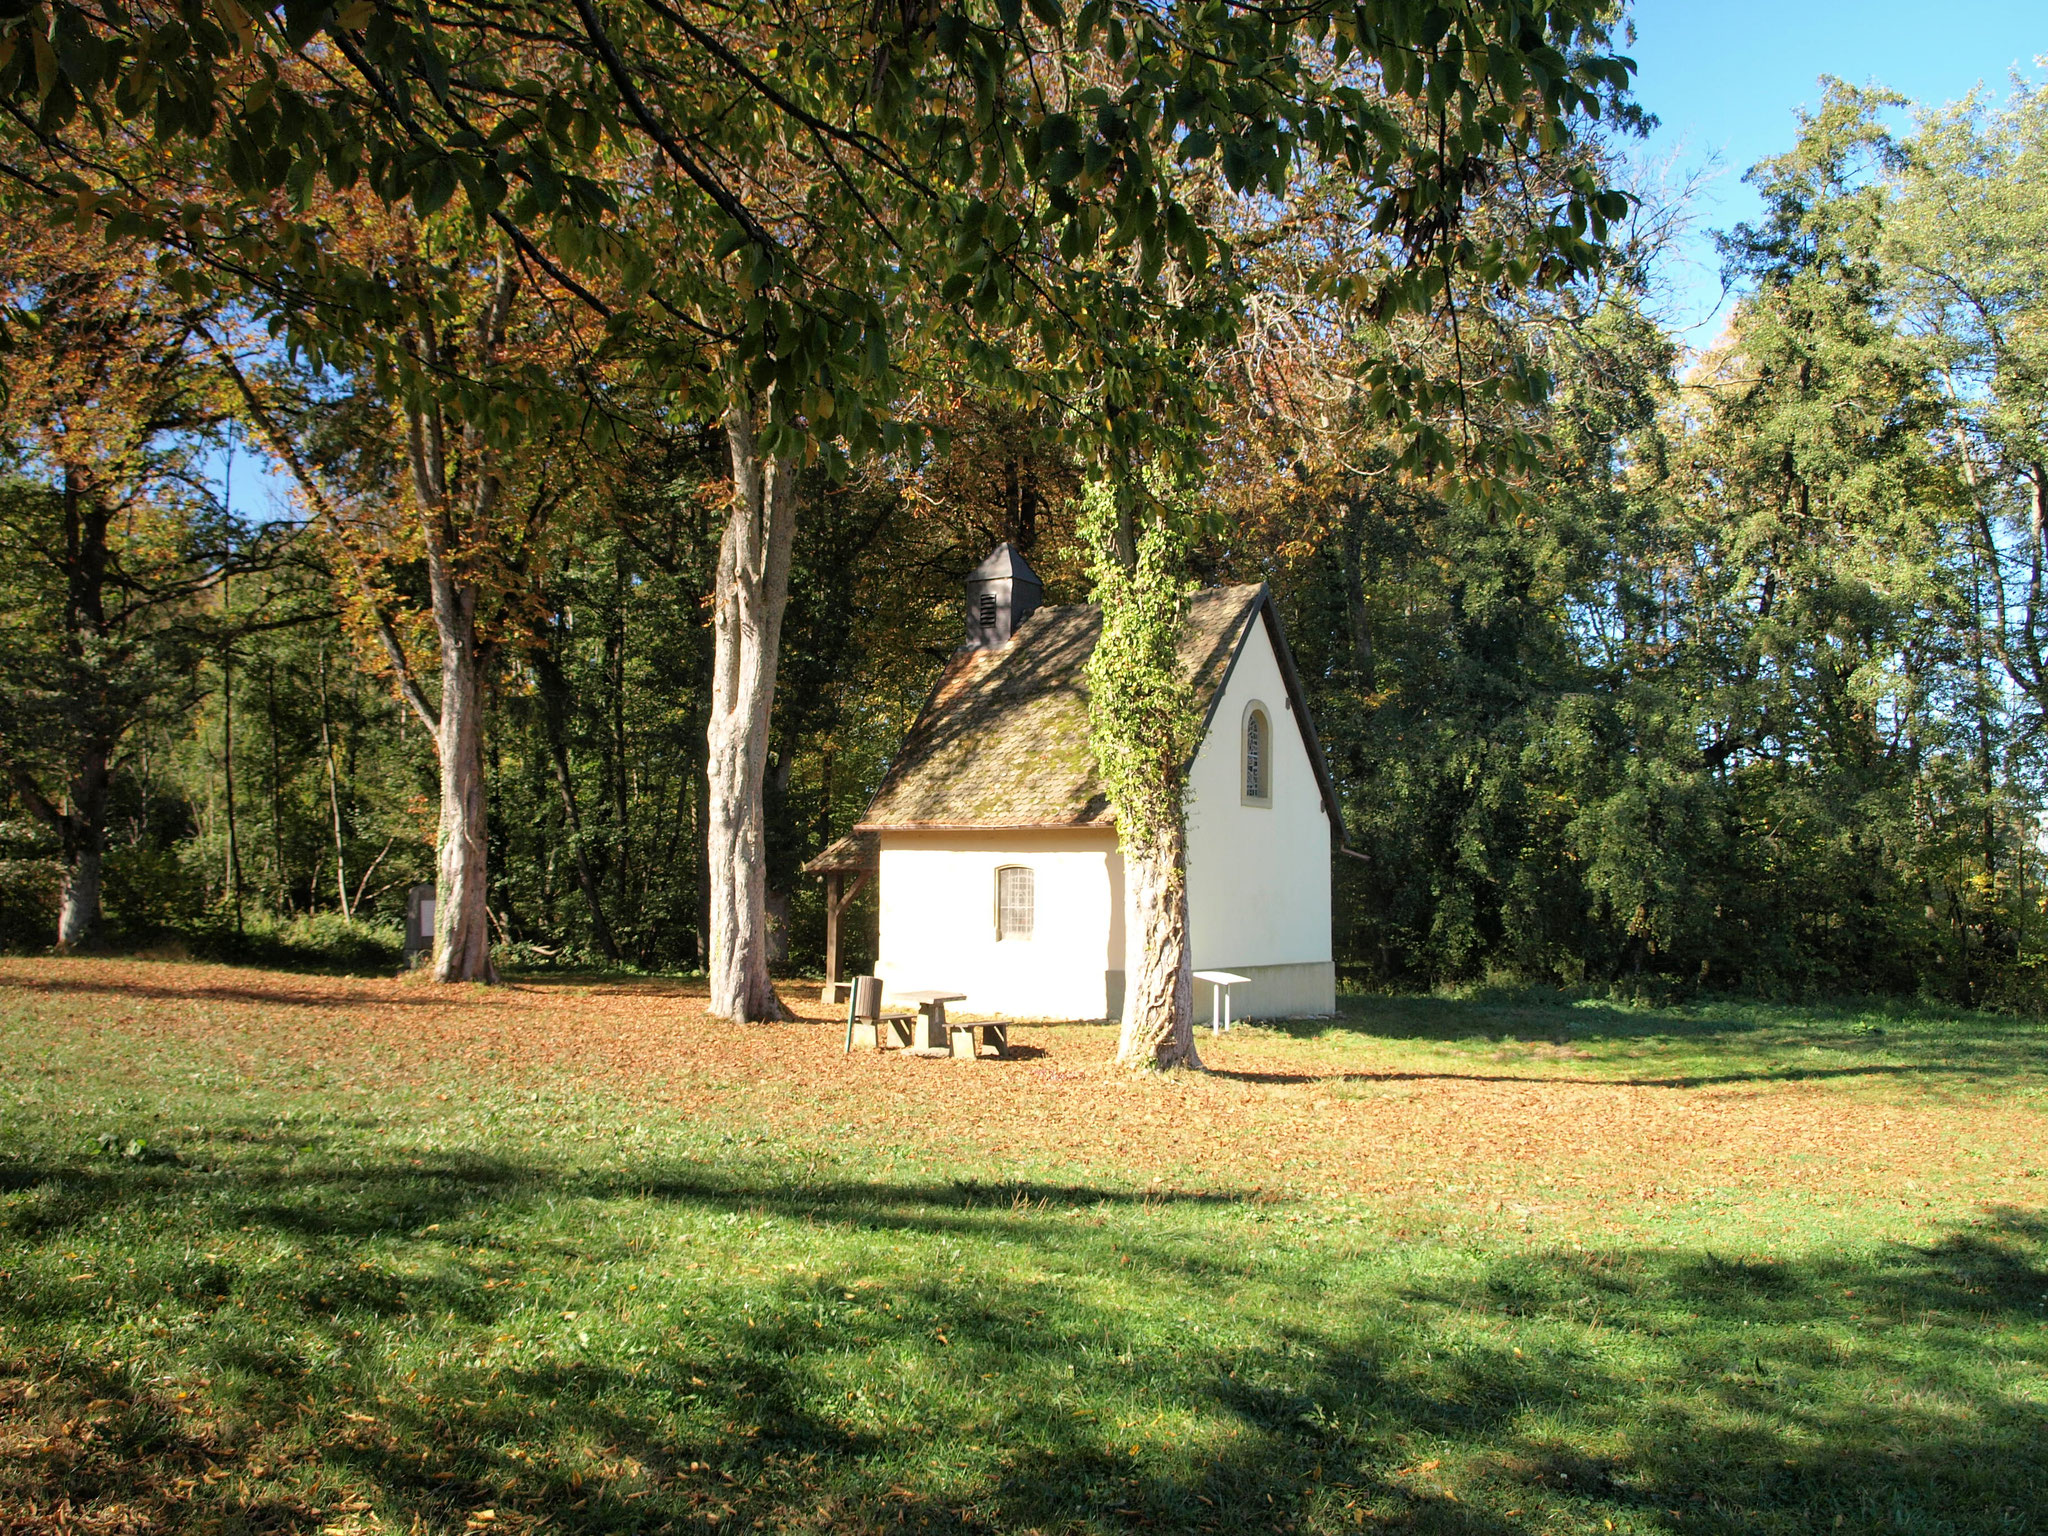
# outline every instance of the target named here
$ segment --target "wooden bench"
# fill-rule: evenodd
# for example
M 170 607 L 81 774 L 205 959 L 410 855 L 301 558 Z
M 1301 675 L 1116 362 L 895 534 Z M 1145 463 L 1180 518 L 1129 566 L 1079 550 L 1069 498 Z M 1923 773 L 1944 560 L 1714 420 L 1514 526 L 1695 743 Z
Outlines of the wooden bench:
M 878 977 L 865 976 L 852 978 L 849 994 L 844 1054 L 849 1054 L 856 1044 L 873 1049 L 910 1046 L 912 1025 L 919 1015 L 912 1011 L 885 1010 L 882 1006 L 882 984 Z

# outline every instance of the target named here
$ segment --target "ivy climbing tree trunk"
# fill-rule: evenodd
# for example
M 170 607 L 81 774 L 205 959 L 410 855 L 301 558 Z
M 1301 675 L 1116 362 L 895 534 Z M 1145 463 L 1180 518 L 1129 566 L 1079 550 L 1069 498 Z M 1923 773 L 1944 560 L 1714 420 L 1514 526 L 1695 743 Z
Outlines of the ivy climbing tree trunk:
M 1185 818 L 1152 829 L 1142 840 L 1122 839 L 1126 912 L 1125 1001 L 1118 1048 L 1119 1063 L 1140 1067 L 1201 1067 L 1194 1043 L 1191 956 L 1188 927 Z
M 766 900 L 764 785 L 782 620 L 788 597 L 797 461 L 785 452 L 760 452 L 761 430 L 752 401 L 730 410 L 726 422 L 733 477 L 732 501 L 721 543 L 716 578 L 712 693 L 708 725 L 709 1011 L 716 1016 L 748 1021 L 786 1018 L 769 976 L 769 939 Z
M 1088 667 L 1090 736 L 1107 796 L 1116 814 L 1124 871 L 1126 951 L 1124 1005 L 1117 1060 L 1126 1066 L 1157 1069 L 1202 1067 L 1194 1043 L 1192 983 L 1186 888 L 1186 776 L 1200 733 L 1192 683 L 1181 660 L 1179 645 L 1188 584 L 1179 572 L 1185 545 L 1170 507 L 1153 501 L 1144 508 L 1141 527 L 1133 489 L 1123 493 L 1100 479 L 1084 489 L 1080 522 L 1092 556 L 1095 597 L 1102 610 L 1102 630 Z

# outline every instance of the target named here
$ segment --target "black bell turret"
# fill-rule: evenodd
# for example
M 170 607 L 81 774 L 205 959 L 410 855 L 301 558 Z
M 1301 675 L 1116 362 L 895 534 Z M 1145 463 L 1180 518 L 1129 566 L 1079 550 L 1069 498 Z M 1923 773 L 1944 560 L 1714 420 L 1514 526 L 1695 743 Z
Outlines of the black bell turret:
M 1001 649 L 1042 602 L 1043 586 L 1014 545 L 1006 541 L 975 569 L 966 583 L 966 643 L 976 649 Z

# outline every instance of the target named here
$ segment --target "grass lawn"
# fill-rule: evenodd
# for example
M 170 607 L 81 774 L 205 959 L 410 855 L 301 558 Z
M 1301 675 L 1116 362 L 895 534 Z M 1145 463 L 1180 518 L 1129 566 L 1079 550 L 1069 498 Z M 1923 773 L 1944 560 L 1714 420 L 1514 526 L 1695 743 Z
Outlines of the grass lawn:
M 838 1029 L 814 1022 L 736 1030 L 704 1019 L 701 989 L 651 983 L 542 983 L 485 991 L 164 963 L 0 960 L 0 1533 L 912 1531 L 2048 1532 L 2048 1026 L 1919 1010 L 1667 1009 L 1350 998 L 1341 1020 L 1202 1037 L 1211 1074 L 1134 1082 L 1109 1071 L 1105 1029 L 1020 1028 L 1018 1060 L 969 1064 L 840 1054 Z

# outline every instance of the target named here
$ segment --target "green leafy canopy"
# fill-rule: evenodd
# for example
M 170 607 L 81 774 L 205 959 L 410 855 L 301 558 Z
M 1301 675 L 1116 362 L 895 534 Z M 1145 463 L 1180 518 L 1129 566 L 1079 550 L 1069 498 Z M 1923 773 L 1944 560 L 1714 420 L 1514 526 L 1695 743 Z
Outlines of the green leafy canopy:
M 1227 237 L 1199 204 L 1219 184 L 1233 198 L 1282 200 L 1298 165 L 1339 164 L 1377 193 L 1374 221 L 1405 268 L 1374 299 L 1385 310 L 1431 305 L 1447 263 L 1547 283 L 1588 267 L 1626 199 L 1581 175 L 1516 250 L 1482 249 L 1459 235 L 1460 212 L 1477 187 L 1515 161 L 1556 152 L 1580 122 L 1614 110 L 1634 66 L 1611 51 L 1601 0 L 1453 0 L 1284 6 L 984 0 L 897 7 L 776 0 L 735 11 L 672 0 L 541 0 L 521 6 L 288 3 L 251 12 L 235 0 L 117 5 L 41 0 L 0 21 L 1 156 L 15 184 L 115 236 L 152 243 L 173 281 L 229 284 L 271 313 L 290 344 L 333 366 L 418 367 L 394 341 L 404 304 L 389 276 L 338 241 L 334 200 L 367 192 L 422 219 L 464 218 L 511 251 L 552 294 L 604 315 L 610 350 L 712 415 L 741 393 L 775 400 L 764 452 L 793 434 L 830 458 L 901 447 L 905 360 L 929 348 L 965 364 L 986 386 L 1062 403 L 1081 443 L 1120 454 L 1187 437 L 1203 406 L 1190 351 L 1233 331 L 1245 297 Z M 136 163 L 139 144 L 197 147 L 200 171 L 184 186 L 155 181 Z

